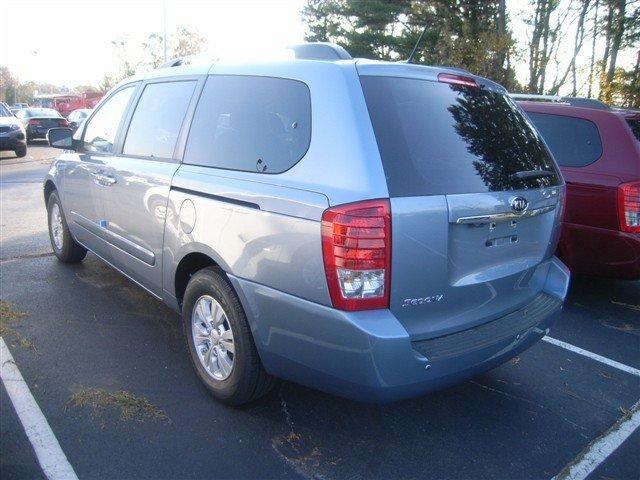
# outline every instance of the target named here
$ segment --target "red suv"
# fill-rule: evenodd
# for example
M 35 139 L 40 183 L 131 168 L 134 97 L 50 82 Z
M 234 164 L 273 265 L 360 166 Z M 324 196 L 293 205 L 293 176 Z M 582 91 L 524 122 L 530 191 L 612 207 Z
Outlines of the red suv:
M 543 137 L 561 168 L 567 187 L 567 199 L 560 242 L 557 253 L 573 273 L 635 280 L 640 279 L 640 111 L 614 109 L 596 100 L 573 98 L 513 96 L 518 99 L 528 100 L 519 102 Z

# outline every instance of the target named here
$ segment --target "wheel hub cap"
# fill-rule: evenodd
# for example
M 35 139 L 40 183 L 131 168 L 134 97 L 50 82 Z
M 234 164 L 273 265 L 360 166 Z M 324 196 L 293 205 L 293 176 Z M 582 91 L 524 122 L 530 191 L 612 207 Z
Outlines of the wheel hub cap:
M 194 344 L 200 363 L 211 377 L 217 380 L 225 380 L 231 373 L 234 365 L 235 349 L 235 344 L 232 330 L 226 313 L 218 302 L 212 296 L 204 295 L 197 300 L 194 307 L 191 320 L 191 331 Z
M 63 228 L 62 217 L 60 209 L 58 204 L 54 203 L 51 210 L 51 216 L 50 220 L 52 237 L 56 248 L 59 250 L 61 250 L 63 246 Z

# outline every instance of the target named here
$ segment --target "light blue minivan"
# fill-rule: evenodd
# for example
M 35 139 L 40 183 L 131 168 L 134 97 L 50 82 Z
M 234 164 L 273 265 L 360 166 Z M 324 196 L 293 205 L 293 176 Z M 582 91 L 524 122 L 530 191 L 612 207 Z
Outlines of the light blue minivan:
M 182 315 L 187 348 L 198 376 L 218 400 L 237 406 L 260 397 L 280 378 L 363 401 L 384 402 L 414 396 L 461 381 L 505 362 L 544 336 L 563 303 L 569 283 L 568 270 L 555 256 L 565 187 L 554 160 L 531 124 L 501 86 L 461 70 L 353 59 L 342 48 L 328 44 L 307 44 L 292 48 L 292 59 L 246 63 L 219 63 L 203 66 L 168 66 L 124 81 L 109 93 L 72 137 L 69 129 L 50 129 L 49 144 L 66 150 L 55 161 L 44 183 L 52 248 L 62 262 L 80 262 L 89 250 Z

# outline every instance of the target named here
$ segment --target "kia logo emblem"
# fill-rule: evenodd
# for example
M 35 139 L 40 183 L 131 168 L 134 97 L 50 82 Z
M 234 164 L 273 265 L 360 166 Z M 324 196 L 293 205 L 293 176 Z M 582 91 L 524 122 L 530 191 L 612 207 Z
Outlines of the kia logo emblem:
M 526 198 L 522 197 L 515 197 L 510 202 L 512 210 L 517 213 L 523 213 L 527 208 L 529 204 L 528 200 Z

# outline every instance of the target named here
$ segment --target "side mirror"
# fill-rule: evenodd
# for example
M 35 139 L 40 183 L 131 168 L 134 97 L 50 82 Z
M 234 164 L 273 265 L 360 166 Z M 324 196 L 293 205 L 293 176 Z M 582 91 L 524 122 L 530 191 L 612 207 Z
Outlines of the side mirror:
M 75 150 L 75 145 L 73 139 L 73 132 L 71 128 L 50 128 L 47 133 L 47 139 L 48 143 L 51 147 L 69 150 Z

